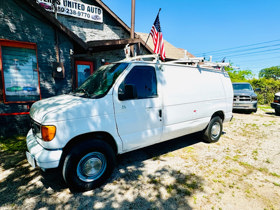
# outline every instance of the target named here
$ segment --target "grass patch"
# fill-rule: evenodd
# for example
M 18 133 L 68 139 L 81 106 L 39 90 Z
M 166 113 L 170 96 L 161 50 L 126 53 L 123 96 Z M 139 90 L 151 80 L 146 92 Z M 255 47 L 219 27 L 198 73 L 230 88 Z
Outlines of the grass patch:
M 275 182 L 273 182 L 274 185 L 280 187 L 280 184 Z
M 255 156 L 259 155 L 258 154 L 258 150 L 255 150 L 251 153 Z
M 160 182 L 160 178 L 153 178 L 149 180 L 148 183 L 153 184 L 159 184 Z
M 261 173 L 262 172 L 268 173 L 268 169 L 266 168 L 260 168 L 258 169 Z
M 197 204 L 197 197 L 195 196 L 193 196 L 194 204 Z
M 172 185 L 168 185 L 167 187 L 167 191 L 170 195 L 171 193 L 174 188 L 174 186 Z
M 280 175 L 276 173 L 270 173 L 270 175 L 280 178 Z
M 265 112 L 273 108 L 269 107 L 271 106 L 266 105 L 259 105 L 258 108 Z
M 156 156 L 152 158 L 153 161 L 160 160 L 160 156 Z
M 246 162 L 239 162 L 240 165 L 250 169 L 254 168 L 253 167 L 253 166 Z
M 273 163 L 267 158 L 265 162 L 269 164 Z
M 14 136 L 16 137 L 6 138 L 0 138 L 0 151 L 9 152 L 21 151 L 22 152 L 27 150 L 26 145 L 26 137 L 24 136 Z
M 255 160 L 259 159 L 257 158 L 258 154 L 258 150 L 254 150 L 252 153 L 254 160 Z

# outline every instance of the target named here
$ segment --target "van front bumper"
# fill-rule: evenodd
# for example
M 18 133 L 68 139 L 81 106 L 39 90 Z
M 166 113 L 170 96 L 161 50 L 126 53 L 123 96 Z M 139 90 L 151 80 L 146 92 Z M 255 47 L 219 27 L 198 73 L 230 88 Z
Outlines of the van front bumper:
M 62 154 L 62 149 L 54 150 L 49 150 L 44 148 L 36 141 L 36 137 L 33 134 L 32 130 L 29 130 L 26 140 L 27 144 L 28 151 L 26 153 L 27 159 L 30 164 L 34 167 L 38 166 L 42 169 L 57 168 L 59 165 Z
M 279 111 L 280 111 L 280 104 L 278 103 L 271 103 L 271 107 L 276 110 Z

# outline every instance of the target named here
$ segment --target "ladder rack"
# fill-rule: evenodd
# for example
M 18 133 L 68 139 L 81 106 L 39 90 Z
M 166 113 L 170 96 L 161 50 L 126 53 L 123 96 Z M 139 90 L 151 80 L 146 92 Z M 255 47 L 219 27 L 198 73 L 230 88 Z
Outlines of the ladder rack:
M 202 57 L 187 58 L 189 57 L 185 58 L 183 58 L 176 60 L 165 62 L 167 64 L 178 64 L 191 63 L 195 63 L 204 62 L 204 58 Z
M 187 51 L 185 51 L 185 57 L 175 60 L 164 62 L 163 63 L 160 59 L 160 55 L 158 54 L 141 55 L 132 57 L 130 57 L 130 50 L 128 45 L 127 45 L 124 50 L 126 55 L 126 58 L 123 60 L 121 61 L 143 61 L 154 62 L 164 64 L 175 64 L 191 66 L 195 66 L 201 68 L 210 68 L 219 70 L 223 70 L 225 66 L 230 66 L 230 63 L 218 62 L 217 63 L 213 62 L 212 63 L 212 58 L 211 56 L 210 61 L 205 61 L 205 58 L 203 57 L 193 57 L 191 58 L 187 56 Z M 238 67 L 234 67 L 232 68 L 236 68 Z
M 149 55 L 142 55 L 131 57 L 127 57 L 129 58 L 124 59 L 124 61 L 159 61 L 159 54 L 151 54 Z

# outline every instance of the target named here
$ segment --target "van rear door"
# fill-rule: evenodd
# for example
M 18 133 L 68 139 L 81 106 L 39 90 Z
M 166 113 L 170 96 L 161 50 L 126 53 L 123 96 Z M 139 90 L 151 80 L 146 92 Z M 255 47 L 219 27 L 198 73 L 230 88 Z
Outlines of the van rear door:
M 154 66 L 144 65 L 131 67 L 132 68 L 123 80 L 116 84 L 113 95 L 115 112 L 115 116 L 118 132 L 123 142 L 123 150 L 126 151 L 134 149 L 153 144 L 160 141 L 162 133 L 162 100 L 158 90 L 156 72 Z

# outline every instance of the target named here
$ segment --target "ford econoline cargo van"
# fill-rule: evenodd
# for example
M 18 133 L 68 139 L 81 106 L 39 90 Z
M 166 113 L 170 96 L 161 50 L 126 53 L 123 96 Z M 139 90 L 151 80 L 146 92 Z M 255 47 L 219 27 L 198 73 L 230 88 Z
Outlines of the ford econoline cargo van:
M 32 105 L 30 113 L 32 127 L 27 136 L 27 158 L 30 164 L 45 169 L 60 167 L 65 181 L 72 190 L 84 191 L 92 189 L 100 185 L 109 177 L 113 170 L 116 162 L 116 155 L 192 133 L 202 131 L 203 137 L 207 142 L 217 142 L 222 134 L 223 122 L 231 121 L 232 115 L 233 91 L 231 81 L 226 71 L 215 68 L 205 68 L 201 66 L 191 66 L 173 63 L 161 63 L 157 61 L 140 61 L 132 59 L 103 66 L 92 75 L 79 87 L 72 93 L 41 100 Z

